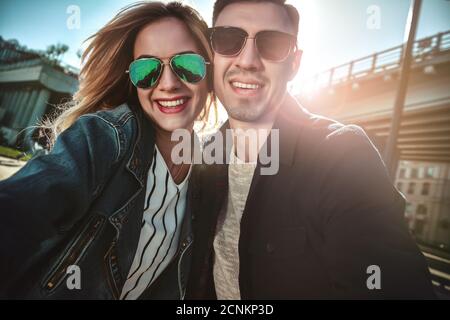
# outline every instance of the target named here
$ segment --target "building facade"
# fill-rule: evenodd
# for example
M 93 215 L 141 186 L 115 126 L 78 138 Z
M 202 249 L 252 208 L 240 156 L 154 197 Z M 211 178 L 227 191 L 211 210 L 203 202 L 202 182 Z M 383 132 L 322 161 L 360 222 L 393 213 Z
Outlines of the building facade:
M 0 39 L 0 130 L 7 145 L 13 146 L 33 131 L 32 127 L 38 124 L 44 116 L 53 112 L 56 105 L 71 99 L 73 94 L 78 89 L 78 76 L 74 71 L 45 59 L 40 55 L 30 51 L 18 49 L 16 44 Z M 22 145 L 25 150 L 27 145 Z
M 450 164 L 446 163 L 432 162 L 400 161 L 397 172 L 396 179 L 396 187 L 407 198 L 407 203 L 405 214 L 409 227 L 418 242 L 450 252 Z

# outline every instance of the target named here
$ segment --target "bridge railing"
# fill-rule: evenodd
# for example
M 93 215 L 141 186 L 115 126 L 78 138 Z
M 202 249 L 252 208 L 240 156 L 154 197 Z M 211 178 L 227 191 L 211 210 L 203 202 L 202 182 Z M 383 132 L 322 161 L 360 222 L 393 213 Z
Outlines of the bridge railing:
M 320 88 L 360 78 L 372 74 L 382 72 L 399 67 L 403 56 L 403 44 L 395 47 L 366 56 L 332 68 L 315 75 L 313 81 L 316 88 Z M 413 47 L 413 63 L 417 63 L 435 56 L 450 50 L 450 30 L 448 31 L 439 33 L 432 36 L 416 40 Z

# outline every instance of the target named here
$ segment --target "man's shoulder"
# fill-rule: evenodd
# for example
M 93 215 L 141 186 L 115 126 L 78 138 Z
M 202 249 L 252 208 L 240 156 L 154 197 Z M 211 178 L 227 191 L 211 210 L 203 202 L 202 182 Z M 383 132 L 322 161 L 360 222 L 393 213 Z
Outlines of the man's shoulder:
M 379 154 L 378 150 L 369 137 L 363 128 L 355 124 L 345 124 L 331 118 L 322 115 L 311 113 L 297 102 L 297 109 L 295 120 L 300 129 L 297 133 L 298 142 L 297 147 L 303 154 L 306 149 L 311 156 L 315 156 L 330 158 L 351 156 L 355 156 L 355 153 L 363 152 L 369 152 L 379 158 Z
M 363 128 L 355 124 L 344 124 L 336 120 L 315 114 L 310 114 L 309 121 L 308 120 L 310 130 L 317 133 L 316 134 L 319 141 L 325 144 L 334 144 L 351 147 L 351 145 L 371 142 Z
M 354 124 L 344 124 L 332 119 L 305 111 L 302 122 L 303 129 L 299 132 L 296 150 L 297 167 L 302 165 L 315 181 L 321 181 L 335 192 L 344 184 L 348 189 L 350 185 L 356 186 L 360 189 L 354 192 L 360 194 L 364 191 L 369 198 L 370 189 L 364 189 L 369 186 L 384 189 L 384 191 L 371 196 L 371 199 L 391 199 L 398 196 L 393 190 L 386 166 L 378 149 L 366 133 L 364 129 Z
M 284 123 L 291 122 L 290 126 L 299 128 L 297 134 L 302 137 L 312 140 L 313 143 L 341 143 L 348 142 L 348 143 L 367 140 L 368 138 L 364 130 L 359 126 L 355 124 L 345 124 L 329 117 L 313 113 L 308 110 L 293 98 L 292 99 L 285 111 L 284 119 Z

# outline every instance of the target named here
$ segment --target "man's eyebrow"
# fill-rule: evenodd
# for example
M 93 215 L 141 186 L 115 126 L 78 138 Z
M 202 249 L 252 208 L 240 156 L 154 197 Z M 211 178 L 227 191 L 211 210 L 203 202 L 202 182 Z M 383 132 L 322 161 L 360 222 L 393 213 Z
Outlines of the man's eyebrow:
M 149 55 L 143 54 L 145 55 L 140 55 L 136 60 L 144 58 L 153 58 L 162 59 L 164 58 L 160 58 L 153 55 Z M 195 53 L 194 51 L 190 50 L 186 51 L 179 52 L 173 55 L 175 55 L 190 53 Z

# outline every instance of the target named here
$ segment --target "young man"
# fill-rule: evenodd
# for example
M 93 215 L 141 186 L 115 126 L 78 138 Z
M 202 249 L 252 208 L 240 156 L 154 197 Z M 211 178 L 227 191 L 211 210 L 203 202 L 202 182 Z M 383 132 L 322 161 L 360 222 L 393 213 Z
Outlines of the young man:
M 231 159 L 241 158 L 242 165 L 212 165 L 199 168 L 197 203 L 193 210 L 196 214 L 194 227 L 195 237 L 193 262 L 188 293 L 188 298 L 249 299 L 355 298 L 435 298 L 424 258 L 410 237 L 403 218 L 405 200 L 392 185 L 379 154 L 362 129 L 308 113 L 287 92 L 287 83 L 296 75 L 302 54 L 296 47 L 299 17 L 295 8 L 285 4 L 283 0 L 219 0 L 215 2 L 211 40 L 214 51 L 214 76 L 216 94 L 228 112 L 229 122 L 221 129 L 259 129 L 274 130 L 268 138 L 257 141 L 258 151 L 265 142 L 270 145 L 274 162 L 280 157 L 277 174 L 261 175 L 264 164 L 245 148 L 247 143 L 236 143 L 239 133 L 234 134 L 234 144 Z M 279 139 L 272 139 L 277 130 Z

